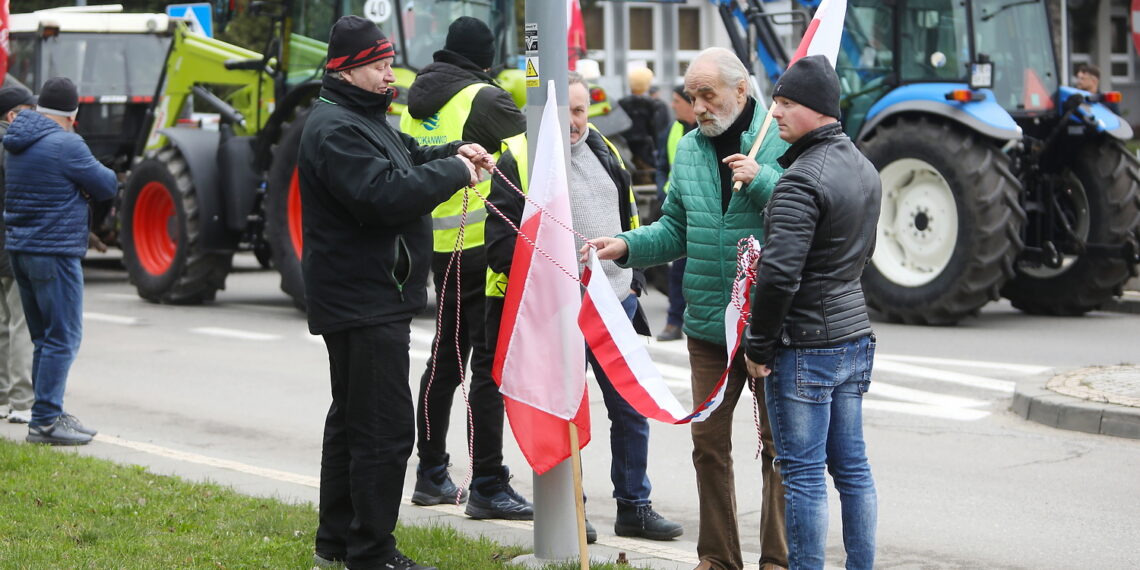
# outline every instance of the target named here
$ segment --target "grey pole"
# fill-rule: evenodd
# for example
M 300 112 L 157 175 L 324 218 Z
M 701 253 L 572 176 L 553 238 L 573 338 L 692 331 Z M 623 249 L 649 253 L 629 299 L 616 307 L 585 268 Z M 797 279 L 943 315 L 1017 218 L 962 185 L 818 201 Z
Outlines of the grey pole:
M 565 139 L 561 149 L 565 162 L 569 165 L 569 152 L 568 71 L 567 12 L 565 3 L 546 0 L 526 0 L 525 9 L 524 47 L 528 59 L 527 72 L 527 126 L 529 171 L 533 172 L 533 167 L 542 113 L 548 97 L 556 97 L 561 127 Z M 572 469 L 568 459 L 542 475 L 534 475 L 534 557 L 540 560 L 565 560 L 578 558 L 577 524 Z M 537 83 L 530 73 L 530 66 L 537 64 Z M 556 92 L 549 92 L 547 85 L 550 80 L 554 82 Z

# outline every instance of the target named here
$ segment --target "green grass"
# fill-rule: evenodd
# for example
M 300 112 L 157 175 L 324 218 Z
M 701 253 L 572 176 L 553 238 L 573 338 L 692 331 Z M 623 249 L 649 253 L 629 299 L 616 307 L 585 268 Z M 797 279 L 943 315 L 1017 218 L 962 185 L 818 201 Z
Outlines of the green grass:
M 219 485 L 188 483 L 178 478 L 156 475 L 136 466 L 124 466 L 47 447 L 0 440 L 0 568 L 54 569 L 59 568 L 208 568 L 212 569 L 261 568 L 310 568 L 317 517 L 314 506 L 249 497 Z M 402 551 L 412 558 L 445 569 L 498 569 L 507 567 L 509 560 L 528 551 L 499 545 L 487 539 L 471 539 L 448 527 L 400 527 L 395 531 Z M 593 565 L 597 569 L 630 568 L 626 566 Z M 576 564 L 550 566 L 559 569 L 577 569 Z

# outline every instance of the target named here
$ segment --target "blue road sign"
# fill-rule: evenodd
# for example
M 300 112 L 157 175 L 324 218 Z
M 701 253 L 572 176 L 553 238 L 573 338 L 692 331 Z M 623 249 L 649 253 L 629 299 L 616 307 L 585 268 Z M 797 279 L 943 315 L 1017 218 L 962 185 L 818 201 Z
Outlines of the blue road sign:
M 174 4 L 166 6 L 166 12 L 170 17 L 184 19 L 189 21 L 191 30 L 195 32 L 208 37 L 212 37 L 212 16 L 211 5 L 208 3 L 194 3 L 190 4 Z

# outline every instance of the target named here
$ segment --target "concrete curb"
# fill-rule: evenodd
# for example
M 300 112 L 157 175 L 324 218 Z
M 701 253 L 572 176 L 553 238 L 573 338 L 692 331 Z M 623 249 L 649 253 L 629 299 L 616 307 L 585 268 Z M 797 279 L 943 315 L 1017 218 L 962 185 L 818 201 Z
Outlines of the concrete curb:
M 1016 386 L 1010 410 L 1025 419 L 1060 429 L 1135 439 L 1140 439 L 1140 409 L 1128 406 L 1106 403 L 1099 403 L 1061 394 L 1048 389 L 1044 385 L 1023 383 Z

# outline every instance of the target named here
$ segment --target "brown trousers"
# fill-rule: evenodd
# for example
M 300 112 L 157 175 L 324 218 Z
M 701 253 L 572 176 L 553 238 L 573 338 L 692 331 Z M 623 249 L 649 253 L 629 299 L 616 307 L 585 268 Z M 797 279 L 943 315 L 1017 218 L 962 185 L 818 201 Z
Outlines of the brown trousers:
M 742 351 L 736 355 L 728 379 L 723 403 L 706 421 L 690 423 L 694 448 L 693 456 L 698 492 L 700 516 L 697 550 L 701 562 L 711 564 L 711 568 L 735 570 L 744 568 L 738 528 L 735 483 L 732 453 L 732 425 L 734 410 L 748 381 Z M 757 381 L 763 447 L 762 458 L 762 503 L 760 532 L 761 544 L 761 566 L 768 563 L 788 568 L 788 553 L 786 540 L 784 489 L 779 474 L 772 464 L 776 454 L 763 393 L 764 382 Z M 691 380 L 694 399 L 707 397 L 728 364 L 725 346 L 689 337 L 688 346 L 692 376 Z

